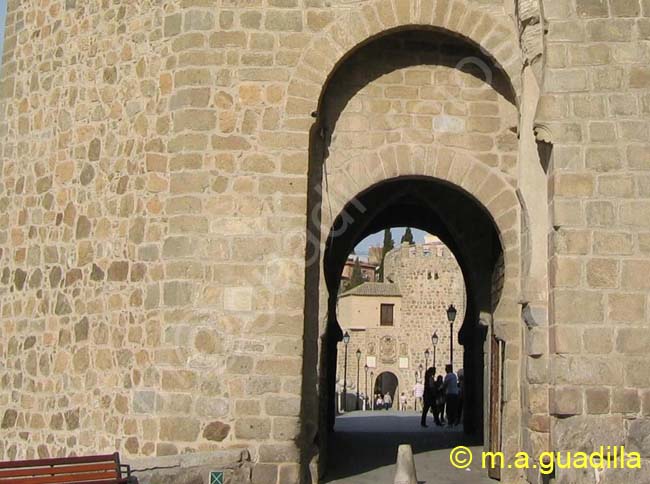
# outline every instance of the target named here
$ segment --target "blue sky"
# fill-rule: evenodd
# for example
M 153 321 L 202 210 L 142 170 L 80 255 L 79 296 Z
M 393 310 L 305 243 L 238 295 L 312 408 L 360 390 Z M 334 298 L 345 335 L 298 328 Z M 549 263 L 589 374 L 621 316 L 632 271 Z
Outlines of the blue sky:
M 5 20 L 6 14 L 6 1 L 8 0 L 0 0 L 0 53 L 1 55 L 2 51 L 4 40 Z
M 362 240 L 355 248 L 355 253 L 358 255 L 367 255 L 369 247 L 374 246 L 381 246 L 383 243 L 383 230 L 371 235 Z M 399 244 L 402 236 L 407 228 L 401 227 L 403 228 L 392 228 L 391 231 L 393 240 L 396 246 Z M 412 230 L 416 243 L 422 243 L 427 232 L 415 229 Z

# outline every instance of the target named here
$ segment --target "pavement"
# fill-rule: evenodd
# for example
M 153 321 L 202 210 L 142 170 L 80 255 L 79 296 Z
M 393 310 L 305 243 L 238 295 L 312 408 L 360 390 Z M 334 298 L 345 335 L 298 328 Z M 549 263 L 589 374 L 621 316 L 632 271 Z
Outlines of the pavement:
M 463 433 L 461 426 L 453 427 L 438 427 L 434 425 L 432 416 L 429 414 L 428 428 L 421 428 L 420 423 L 420 414 L 413 411 L 403 412 L 392 411 L 382 411 L 352 412 L 337 418 L 329 449 L 330 453 L 328 470 L 323 482 L 335 484 L 392 484 L 396 468 L 395 464 L 398 445 L 403 444 L 410 444 L 413 450 L 419 484 L 495 484 L 480 467 L 481 442 L 473 441 Z M 449 458 L 450 450 L 459 445 L 468 446 L 474 453 L 474 463 L 466 470 L 455 469 L 450 463 Z

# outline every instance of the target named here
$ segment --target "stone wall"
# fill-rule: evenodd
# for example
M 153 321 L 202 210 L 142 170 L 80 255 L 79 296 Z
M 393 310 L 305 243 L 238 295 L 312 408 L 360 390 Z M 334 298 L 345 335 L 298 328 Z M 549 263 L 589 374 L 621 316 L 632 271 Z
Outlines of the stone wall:
M 409 355 L 415 369 L 420 364 L 424 365 L 424 349 L 429 348 L 432 352 L 431 337 L 434 332 L 438 334 L 437 357 L 437 373 L 444 375 L 444 367 L 450 360 L 450 329 L 446 310 L 451 303 L 458 309 L 454 326 L 454 350 L 453 359 L 455 372 L 463 367 L 463 351 L 458 339 L 458 334 L 463 324 L 466 306 L 466 296 L 462 273 L 454 256 L 448 248 L 439 242 L 408 247 L 402 246 L 388 253 L 385 260 L 385 276 L 398 283 L 402 292 L 402 315 L 403 327 L 400 336 L 411 342 Z M 428 364 L 432 364 L 432 356 Z
M 271 463 L 265 474 L 281 475 L 284 482 L 296 475 L 298 420 L 300 403 L 306 194 L 304 152 L 271 148 L 286 100 L 287 80 L 307 41 L 332 18 L 324 7 L 302 12 L 296 4 L 260 12 L 260 2 L 247 2 L 251 8 L 214 2 L 114 2 L 60 0 L 43 3 L 9 1 L 1 83 L 0 134 L 2 138 L 0 192 L 0 356 L 1 460 L 118 451 L 127 459 L 194 453 L 213 453 L 233 447 L 249 449 L 251 461 Z
M 394 157 L 398 165 L 401 157 L 392 153 L 403 146 L 425 155 L 434 148 L 470 153 L 486 165 L 513 179 L 517 172 L 516 110 L 511 101 L 506 82 L 500 74 L 481 62 L 469 63 L 463 59 L 481 54 L 470 49 L 464 51 L 449 38 L 439 40 L 424 31 L 381 40 L 352 56 L 330 81 L 328 99 L 337 100 L 326 104 L 324 118 L 331 133 L 327 162 L 329 179 L 335 189 L 347 168 L 354 174 L 354 165 L 364 159 L 379 167 L 379 159 Z
M 303 375 L 303 344 L 316 345 L 326 317 L 320 280 L 321 304 L 305 297 L 305 251 L 308 223 L 307 187 L 325 186 L 321 231 L 315 237 L 323 246 L 333 219 L 354 196 L 393 176 L 431 176 L 480 201 L 498 229 L 504 255 L 504 286 L 492 329 L 506 341 L 503 449 L 588 447 L 617 442 L 649 452 L 642 439 L 650 414 L 647 347 L 650 191 L 648 156 L 650 74 L 647 65 L 650 9 L 647 0 L 542 0 L 542 7 L 506 0 L 366 0 L 359 2 L 309 0 L 122 2 L 67 0 L 32 2 L 9 0 L 0 86 L 0 422 L 0 459 L 119 451 L 128 459 L 226 452 L 218 465 L 251 468 L 256 482 L 297 482 L 300 456 L 307 466 L 318 425 L 306 410 L 317 397 L 317 389 Z M 362 82 L 357 97 L 338 91 L 345 106 L 320 105 L 319 97 L 350 52 L 377 35 L 408 25 L 427 26 L 436 56 L 426 63 L 416 49 L 391 51 L 411 63 L 402 67 L 375 57 L 388 71 Z M 480 84 L 471 73 L 450 71 L 439 29 L 455 32 L 454 47 L 480 46 L 501 67 L 515 94 Z M 520 283 L 528 266 L 550 270 L 548 321 L 538 318 L 533 337 L 522 338 Z M 534 228 L 550 235 L 550 254 L 519 251 L 526 203 L 535 206 L 547 183 L 551 221 Z M 550 165 L 536 186 L 526 170 L 538 162 L 529 107 L 536 103 L 535 86 L 543 93 L 536 119 L 537 134 L 554 144 Z M 336 175 L 318 182 L 308 180 L 309 163 L 335 168 Z M 561 471 L 557 482 L 593 482 L 595 476 Z M 315 156 L 309 139 L 329 136 L 327 156 Z M 600 481 L 622 481 L 608 470 Z M 338 125 L 324 115 L 342 111 Z M 522 425 L 538 432 L 533 437 L 519 431 Z M 545 50 L 533 38 L 545 33 Z M 357 72 L 371 60 L 358 57 Z M 543 289 L 536 304 L 546 307 Z
M 550 177 L 552 227 L 548 228 L 552 240 L 551 251 L 550 379 L 551 446 L 560 449 L 615 444 L 641 450 L 648 457 L 648 447 L 638 439 L 639 432 L 647 432 L 650 409 L 650 381 L 647 370 L 650 362 L 646 349 L 650 339 L 648 306 L 650 238 L 650 151 L 648 118 L 650 114 L 650 71 L 647 64 L 648 42 L 650 38 L 650 5 L 647 1 L 583 0 L 569 2 L 546 0 L 543 5 L 549 26 L 547 41 L 547 67 L 539 118 L 551 132 L 554 145 Z M 557 482 L 593 482 L 583 472 L 562 470 Z M 625 476 L 606 470 L 600 482 L 622 482 Z M 647 464 L 644 469 L 626 475 L 634 479 L 647 478 Z
M 4 459 L 119 451 L 127 458 L 208 452 L 233 447 L 248 448 L 260 480 L 290 480 L 297 470 L 301 382 L 306 189 L 308 124 L 295 120 L 314 111 L 296 100 L 290 81 L 306 74 L 301 67 L 306 45 L 318 45 L 326 29 L 348 22 L 360 6 L 316 1 L 304 6 L 296 0 L 261 2 L 113 2 L 62 0 L 40 3 L 9 0 L 0 95 L 2 158 L 0 233 L 2 348 L 0 404 L 4 409 L 0 453 Z M 485 18 L 475 38 L 507 39 L 509 30 L 489 20 L 488 12 L 503 16 L 499 1 L 470 2 L 473 22 Z M 466 12 L 444 8 L 427 13 L 452 21 Z M 307 83 L 300 83 L 304 97 L 318 97 Z M 384 19 L 384 7 L 365 2 Z M 492 164 L 512 163 L 490 155 Z M 424 115 L 432 127 L 434 112 Z M 493 141 L 484 141 L 486 157 Z M 406 73 L 396 84 L 407 83 Z

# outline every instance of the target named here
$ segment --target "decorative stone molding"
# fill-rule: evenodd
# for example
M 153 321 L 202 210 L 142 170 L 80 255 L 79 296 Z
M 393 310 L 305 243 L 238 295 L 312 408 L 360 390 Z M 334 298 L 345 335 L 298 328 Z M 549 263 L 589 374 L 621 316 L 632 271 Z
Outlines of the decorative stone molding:
M 519 32 L 519 40 L 523 58 L 523 65 L 530 65 L 539 85 L 541 85 L 543 74 L 544 32 L 542 11 L 539 0 L 515 0 L 515 10 Z

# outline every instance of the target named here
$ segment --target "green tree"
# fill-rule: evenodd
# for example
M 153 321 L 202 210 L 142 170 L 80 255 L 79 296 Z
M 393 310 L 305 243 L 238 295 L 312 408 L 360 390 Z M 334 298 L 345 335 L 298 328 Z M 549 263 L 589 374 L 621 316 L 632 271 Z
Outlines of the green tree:
M 360 285 L 365 282 L 361 268 L 361 266 L 358 256 L 355 261 L 349 283 L 347 289 L 348 290 Z
M 394 242 L 392 237 L 392 233 L 390 228 L 386 228 L 384 232 L 384 239 L 382 248 L 382 252 L 381 263 L 379 269 L 379 281 L 382 282 L 384 281 L 384 263 L 385 255 L 394 248 Z
M 413 235 L 410 227 L 407 227 L 405 232 L 401 239 L 401 243 L 408 242 L 409 245 L 413 245 L 415 243 L 414 241 L 414 237 Z

